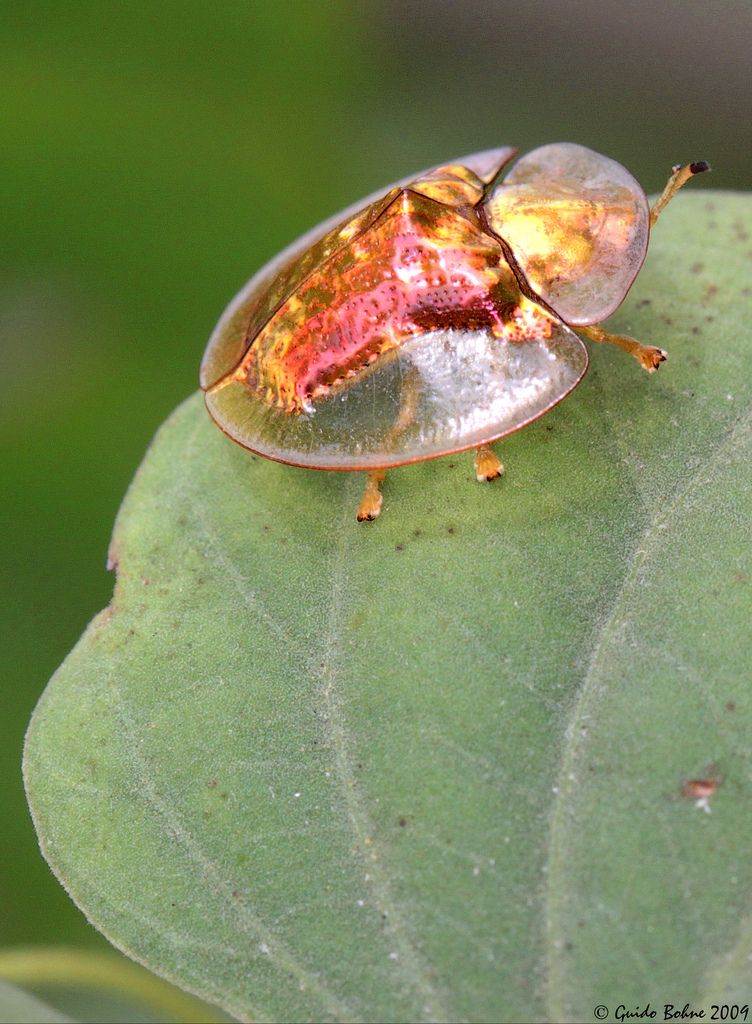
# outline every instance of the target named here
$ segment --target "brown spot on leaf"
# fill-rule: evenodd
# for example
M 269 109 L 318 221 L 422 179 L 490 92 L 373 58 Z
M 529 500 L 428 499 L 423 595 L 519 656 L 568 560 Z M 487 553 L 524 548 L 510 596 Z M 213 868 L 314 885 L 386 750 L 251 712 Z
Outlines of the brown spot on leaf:
M 95 621 L 97 626 L 103 626 L 108 624 L 112 620 L 114 613 L 113 603 L 110 603 L 103 609 L 99 613 Z
M 682 796 L 688 799 L 699 800 L 706 800 L 715 793 L 719 786 L 721 780 L 718 778 L 698 778 L 685 780 L 682 786 Z

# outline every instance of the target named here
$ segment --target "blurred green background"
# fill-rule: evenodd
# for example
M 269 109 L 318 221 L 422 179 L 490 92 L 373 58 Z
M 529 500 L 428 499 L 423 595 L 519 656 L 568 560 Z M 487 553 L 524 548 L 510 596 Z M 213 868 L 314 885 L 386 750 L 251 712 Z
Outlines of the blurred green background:
M 713 178 L 691 187 L 748 188 L 752 135 L 749 53 L 752 42 L 752 6 L 747 2 L 650 2 L 413 2 L 225 3 L 80 1 L 5 5 L 0 29 L 2 241 L 0 304 L 4 511 L 2 542 L 3 659 L 0 943 L 102 943 L 51 877 L 36 847 L 22 792 L 19 764 L 24 726 L 47 680 L 112 591 L 104 560 L 114 515 L 151 436 L 172 408 L 196 387 L 197 367 L 207 336 L 227 301 L 260 264 L 317 221 L 391 180 L 435 162 L 506 142 L 526 148 L 548 141 L 571 140 L 589 145 L 625 163 L 650 191 L 660 190 L 673 162 L 704 158 L 714 164 Z

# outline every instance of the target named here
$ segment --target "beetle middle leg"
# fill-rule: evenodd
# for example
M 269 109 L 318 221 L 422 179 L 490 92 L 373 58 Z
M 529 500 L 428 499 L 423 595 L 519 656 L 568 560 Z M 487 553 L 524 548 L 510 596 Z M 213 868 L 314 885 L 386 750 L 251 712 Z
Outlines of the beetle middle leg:
M 603 330 L 599 325 L 583 326 L 577 325 L 576 331 L 593 341 L 615 345 L 633 356 L 647 372 L 653 373 L 667 357 L 667 352 L 657 347 L 643 345 L 635 339 L 625 335 L 612 334 Z
M 504 472 L 504 466 L 488 443 L 478 447 L 475 452 L 474 463 L 476 478 L 479 482 L 489 482 L 501 476 Z
M 385 447 L 389 448 L 396 440 L 413 422 L 417 409 L 419 391 L 417 370 L 413 368 L 404 376 L 400 396 L 400 407 L 396 418 L 385 439 Z M 362 498 L 357 513 L 357 521 L 374 521 L 380 514 L 382 503 L 381 485 L 386 475 L 386 469 L 375 469 L 367 472 L 367 478 Z

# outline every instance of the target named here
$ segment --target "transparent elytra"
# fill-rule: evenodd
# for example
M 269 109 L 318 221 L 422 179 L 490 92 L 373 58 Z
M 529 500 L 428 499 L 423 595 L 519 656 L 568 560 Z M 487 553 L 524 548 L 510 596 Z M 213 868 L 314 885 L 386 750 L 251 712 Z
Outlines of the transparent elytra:
M 587 370 L 588 354 L 580 334 L 596 341 L 615 341 L 652 370 L 666 354 L 593 328 L 619 306 L 639 271 L 647 251 L 651 214 L 643 189 L 620 164 L 577 144 L 546 145 L 513 162 L 517 151 L 508 147 L 477 153 L 415 175 L 360 202 L 306 234 L 255 275 L 231 303 L 212 334 L 200 370 L 209 413 L 225 433 L 243 447 L 277 461 L 316 469 L 375 471 L 490 444 L 545 414 L 574 388 Z M 680 186 L 685 168 L 675 168 L 662 202 Z

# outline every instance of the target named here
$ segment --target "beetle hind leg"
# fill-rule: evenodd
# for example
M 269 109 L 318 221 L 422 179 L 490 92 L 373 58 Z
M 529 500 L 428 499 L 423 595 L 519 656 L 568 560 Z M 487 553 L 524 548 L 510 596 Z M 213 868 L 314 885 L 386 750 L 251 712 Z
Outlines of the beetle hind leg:
M 478 447 L 475 452 L 474 459 L 474 464 L 476 479 L 480 482 L 490 482 L 501 476 L 504 472 L 504 466 L 488 443 Z
M 383 500 L 381 489 L 381 484 L 386 474 L 384 470 L 368 471 L 365 487 L 357 513 L 357 521 L 362 522 L 375 520 L 380 514 Z
M 401 434 L 410 427 L 414 420 L 419 396 L 417 372 L 413 369 L 404 378 L 401 391 L 399 412 L 387 436 L 387 446 L 391 446 Z M 375 520 L 381 512 L 382 502 L 381 485 L 387 472 L 382 469 L 368 471 L 363 494 L 357 513 L 357 521 L 362 522 Z
M 633 356 L 647 372 L 652 373 L 667 359 L 667 352 L 661 348 L 643 345 L 635 339 L 625 335 L 611 334 L 596 325 L 591 326 L 577 326 L 576 331 L 595 342 L 612 344 Z

